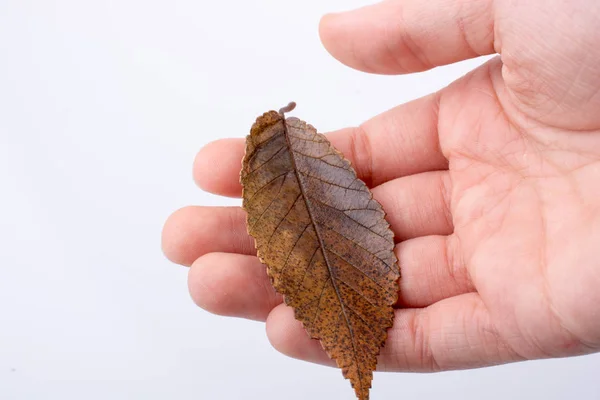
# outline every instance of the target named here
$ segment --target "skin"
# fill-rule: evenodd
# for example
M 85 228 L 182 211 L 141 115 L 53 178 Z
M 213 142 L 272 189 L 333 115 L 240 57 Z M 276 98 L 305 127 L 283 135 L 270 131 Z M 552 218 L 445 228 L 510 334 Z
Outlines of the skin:
M 556 0 L 534 1 L 502 0 L 390 0 L 357 10 L 323 17 L 319 30 L 324 47 L 345 65 L 370 73 L 401 74 L 420 71 L 481 55 L 497 53 L 495 58 L 440 91 L 390 110 L 357 127 L 329 133 L 330 141 L 348 157 L 386 211 L 398 242 L 396 252 L 401 266 L 400 305 L 377 369 L 391 371 L 433 371 L 479 367 L 515 361 L 592 353 L 600 350 L 600 81 L 600 2 L 593 0 Z M 244 212 L 236 207 L 188 207 L 175 212 L 164 225 L 163 249 L 169 260 L 189 266 L 189 289 L 196 304 L 216 314 L 266 321 L 267 334 L 273 346 L 286 355 L 332 366 L 317 342 L 310 340 L 270 285 L 264 269 L 255 256 L 253 243 L 246 233 Z M 242 138 L 214 141 L 199 152 L 194 165 L 194 179 L 203 190 L 226 196 L 240 196 L 239 167 L 245 149 Z

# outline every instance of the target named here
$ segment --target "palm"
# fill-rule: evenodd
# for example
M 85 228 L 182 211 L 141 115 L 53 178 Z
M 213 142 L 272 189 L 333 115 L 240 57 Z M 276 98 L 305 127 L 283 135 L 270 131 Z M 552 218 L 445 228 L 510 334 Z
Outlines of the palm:
M 458 109 L 441 110 L 440 114 L 454 117 L 452 121 L 440 121 L 440 126 L 447 126 L 447 130 L 441 131 L 442 149 L 448 156 L 452 183 L 451 209 L 459 251 L 456 256 L 461 257 L 477 291 L 488 310 L 500 335 L 518 354 L 529 357 L 558 356 L 586 350 L 600 342 L 596 308 L 600 301 L 596 288 L 600 282 L 594 256 L 600 233 L 600 228 L 590 222 L 598 218 L 598 188 L 590 182 L 598 182 L 600 167 L 600 145 L 600 131 L 574 134 L 538 124 L 531 131 L 520 130 L 510 123 L 522 118 L 517 108 L 500 106 L 507 98 L 498 101 L 492 88 L 504 85 L 498 61 L 483 67 L 491 69 L 490 73 L 475 72 L 473 79 L 460 88 L 464 100 Z M 567 144 L 549 139 L 554 135 L 571 135 Z M 507 89 L 500 89 L 498 95 L 502 96 Z M 490 92 L 482 92 L 480 88 L 489 88 Z
M 425 371 L 475 367 L 526 359 L 579 354 L 600 350 L 600 268 L 597 245 L 600 241 L 600 55 L 598 50 L 600 6 L 595 0 L 510 2 L 501 0 L 425 2 L 414 0 L 388 0 L 383 3 L 323 20 L 321 34 L 325 46 L 336 58 L 357 69 L 380 73 L 414 72 L 484 54 L 502 54 L 438 93 L 395 108 L 356 128 L 330 133 L 330 141 L 352 161 L 360 177 L 371 185 L 375 197 L 383 206 L 398 240 L 396 251 L 402 271 L 398 312 L 378 364 L 380 369 Z M 199 306 L 218 314 L 267 321 L 267 332 L 274 347 L 289 355 L 316 362 L 331 363 L 317 343 L 311 341 L 271 287 L 246 230 L 244 212 L 238 208 L 189 207 L 176 212 L 164 226 L 163 247 L 170 260 L 190 266 L 189 285 L 192 296 Z M 240 196 L 239 168 L 244 149 L 240 138 L 211 143 L 197 155 L 194 176 L 201 188 L 221 195 Z

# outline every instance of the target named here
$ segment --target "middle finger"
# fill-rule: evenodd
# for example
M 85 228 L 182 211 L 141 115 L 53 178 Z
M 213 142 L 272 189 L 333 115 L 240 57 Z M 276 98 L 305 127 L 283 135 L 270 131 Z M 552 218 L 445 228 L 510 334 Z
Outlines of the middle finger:
M 449 210 L 450 179 L 447 171 L 433 171 L 399 178 L 385 183 L 372 190 L 374 198 L 379 201 L 387 214 L 386 218 L 394 233 L 397 241 L 428 235 L 447 235 L 453 231 L 452 221 Z M 205 253 L 222 252 L 256 255 L 253 239 L 248 234 L 246 228 L 246 213 L 239 207 L 188 207 L 175 212 L 166 222 L 163 234 L 163 248 L 168 258 L 177 263 L 184 265 L 190 265 Z

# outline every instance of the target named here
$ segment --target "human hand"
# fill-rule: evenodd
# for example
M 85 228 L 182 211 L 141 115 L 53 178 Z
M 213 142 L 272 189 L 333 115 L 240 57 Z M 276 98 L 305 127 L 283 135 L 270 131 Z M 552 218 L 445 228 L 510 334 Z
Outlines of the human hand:
M 574 355 L 600 351 L 600 100 L 600 3 L 594 0 L 550 1 L 468 0 L 391 0 L 348 13 L 326 16 L 321 23 L 321 39 L 331 54 L 347 65 L 367 72 L 391 74 L 415 72 L 485 54 L 501 54 L 439 92 L 385 112 L 359 127 L 329 133 L 330 142 L 347 156 L 384 208 L 397 240 L 396 252 L 401 269 L 400 304 L 386 346 L 382 349 L 378 369 L 392 371 L 431 371 L 478 367 L 520 360 Z M 172 261 L 189 266 L 189 290 L 199 307 L 223 315 L 266 321 L 268 338 L 277 349 L 293 357 L 333 365 L 317 342 L 311 340 L 272 288 L 245 227 L 245 212 L 237 207 L 188 207 L 174 213 L 163 227 L 163 250 Z M 239 172 L 245 146 L 242 138 L 213 142 L 200 151 L 195 161 L 194 176 L 201 189 L 227 196 L 240 196 Z

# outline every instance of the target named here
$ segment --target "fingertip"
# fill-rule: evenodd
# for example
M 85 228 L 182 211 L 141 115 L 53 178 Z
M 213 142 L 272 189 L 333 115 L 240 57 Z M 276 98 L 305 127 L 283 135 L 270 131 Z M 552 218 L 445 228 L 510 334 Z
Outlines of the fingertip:
M 243 139 L 236 138 L 222 139 L 207 144 L 198 152 L 194 160 L 193 169 L 193 179 L 200 188 L 208 192 L 225 196 L 234 197 L 239 197 L 241 193 L 241 185 L 239 181 L 239 176 L 244 155 L 245 150 L 244 148 Z
M 224 284 L 226 285 L 231 274 L 228 269 L 214 268 L 219 262 L 218 253 L 209 253 L 199 258 L 192 264 L 188 273 L 188 289 L 191 297 L 196 305 L 214 314 L 223 315 L 227 307 L 227 296 L 225 292 Z
M 366 72 L 372 72 L 369 68 L 356 62 L 357 60 L 353 57 L 352 42 L 353 38 L 348 36 L 346 27 L 348 19 L 347 12 L 342 13 L 333 13 L 325 14 L 321 19 L 319 25 L 319 33 L 320 39 L 324 47 L 330 54 L 334 58 L 345 65 Z
M 250 255 L 256 255 L 254 241 L 247 233 L 245 225 L 246 214 L 240 207 L 214 207 L 188 206 L 178 210 L 169 217 L 165 223 L 162 234 L 162 249 L 167 258 L 173 262 L 182 265 L 189 266 L 197 259 L 205 254 L 216 252 L 236 253 Z
M 435 67 L 494 52 L 493 43 L 493 25 L 492 1 L 457 1 L 435 0 L 425 2 L 418 0 L 384 0 L 377 3 L 347 12 L 325 15 L 321 20 L 319 30 L 322 43 L 332 56 L 346 65 L 365 72 L 383 74 L 403 74 L 423 71 Z
M 319 33 L 323 47 L 336 59 L 347 66 L 360 71 L 369 73 L 388 74 L 407 72 L 397 66 L 397 58 L 390 53 L 387 45 L 383 46 L 388 38 L 390 19 L 386 14 L 392 13 L 385 2 L 365 6 L 354 10 L 327 14 L 322 17 L 319 26 Z
M 171 214 L 167 219 L 163 227 L 161 238 L 161 245 L 164 255 L 171 261 L 177 264 L 189 266 L 191 262 L 188 255 L 189 253 L 188 248 L 190 247 L 189 222 L 195 212 L 194 207 L 188 206 L 179 209 Z
M 329 13 L 322 16 L 319 22 L 319 26 L 318 28 L 320 40 L 327 50 L 329 51 L 328 42 L 329 44 L 329 38 L 331 23 L 332 19 L 335 19 L 335 14 Z
M 229 253 L 209 253 L 197 259 L 192 265 L 188 274 L 188 288 L 193 301 L 200 307 L 214 314 L 226 316 L 237 317 L 260 321 L 265 321 L 270 311 L 277 305 L 281 303 L 281 298 L 272 287 L 268 279 L 264 266 L 256 257 Z
M 293 318 L 293 310 L 289 307 L 283 304 L 274 308 L 269 314 L 266 321 L 266 331 L 267 337 L 271 345 L 277 350 L 287 355 L 289 352 L 289 343 L 288 341 L 290 329 L 294 330 L 294 322 L 300 323 L 294 320 L 292 322 L 289 318 L 291 312 Z

